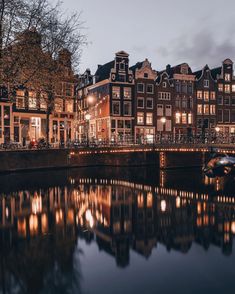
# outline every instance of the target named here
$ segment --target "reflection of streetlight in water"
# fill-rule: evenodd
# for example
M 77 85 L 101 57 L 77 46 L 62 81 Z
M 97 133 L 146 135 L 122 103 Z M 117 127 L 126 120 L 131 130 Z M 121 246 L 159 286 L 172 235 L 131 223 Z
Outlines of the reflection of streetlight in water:
M 89 224 L 89 225 L 91 229 L 94 225 L 94 221 L 93 217 L 91 213 L 91 211 L 92 210 L 88 209 L 85 214 L 86 220 Z

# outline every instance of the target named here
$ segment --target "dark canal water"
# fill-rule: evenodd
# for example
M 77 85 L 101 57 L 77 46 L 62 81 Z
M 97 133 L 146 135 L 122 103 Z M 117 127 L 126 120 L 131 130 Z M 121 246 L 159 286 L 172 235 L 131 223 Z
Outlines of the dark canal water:
M 235 225 L 235 182 L 232 177 L 216 179 L 205 178 L 200 170 L 196 169 L 162 171 L 152 168 L 95 168 L 85 169 L 15 174 L 0 176 L 0 293 L 106 293 L 110 294 L 129 293 L 174 293 L 235 293 L 235 258 L 234 247 Z

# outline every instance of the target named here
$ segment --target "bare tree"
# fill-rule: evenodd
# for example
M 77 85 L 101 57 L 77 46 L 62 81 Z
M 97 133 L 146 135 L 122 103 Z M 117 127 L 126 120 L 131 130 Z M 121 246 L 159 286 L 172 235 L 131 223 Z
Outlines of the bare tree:
M 86 36 L 82 33 L 83 25 L 80 14 L 76 12 L 69 16 L 63 14 L 61 7 L 62 2 L 58 2 L 54 5 L 50 4 L 48 0 L 0 0 L 0 86 L 4 86 L 8 88 L 8 99 L 14 99 L 15 90 L 21 87 L 35 90 L 38 94 L 38 99 L 42 98 L 46 106 L 47 121 L 46 132 L 47 144 L 49 141 L 49 118 L 54 106 L 56 89 L 61 81 L 68 76 L 73 76 L 72 68 L 77 68 L 79 65 L 82 47 L 86 42 Z M 61 62 L 61 54 L 66 53 L 72 58 Z

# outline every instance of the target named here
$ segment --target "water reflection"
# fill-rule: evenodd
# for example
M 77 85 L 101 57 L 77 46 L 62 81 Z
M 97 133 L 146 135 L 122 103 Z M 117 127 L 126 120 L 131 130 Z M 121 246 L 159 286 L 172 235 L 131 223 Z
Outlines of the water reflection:
M 81 240 L 85 241 L 87 245 L 96 244 L 99 250 L 112 257 L 119 268 L 125 268 L 132 262 L 130 252 L 134 252 L 145 258 L 150 258 L 154 250 L 158 250 L 158 244 L 162 245 L 169 251 L 180 252 L 184 254 L 189 253 L 193 244 L 197 244 L 206 251 L 212 246 L 218 247 L 223 255 L 231 255 L 233 250 L 233 240 L 235 233 L 235 204 L 233 179 L 215 179 L 207 178 L 195 171 L 181 173 L 181 179 L 178 172 L 155 172 L 154 176 L 148 177 L 148 172 L 139 169 L 121 173 L 118 169 L 116 176 L 113 171 L 108 170 L 99 177 L 99 170 L 49 173 L 31 175 L 27 174 L 20 176 L 26 180 L 17 180 L 10 188 L 8 180 L 10 176 L 2 177 L 1 186 L 0 211 L 0 252 L 1 257 L 0 282 L 2 293 L 81 293 L 84 278 L 80 264 L 80 258 L 83 254 L 78 245 Z M 36 177 L 29 182 L 26 177 Z M 140 179 L 133 174 L 141 173 Z

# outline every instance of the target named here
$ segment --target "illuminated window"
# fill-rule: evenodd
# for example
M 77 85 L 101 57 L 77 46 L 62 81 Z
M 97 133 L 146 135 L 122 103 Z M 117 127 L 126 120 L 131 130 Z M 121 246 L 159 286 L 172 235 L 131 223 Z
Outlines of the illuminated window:
M 182 124 L 187 124 L 187 115 L 188 114 L 184 113 L 182 115 Z
M 63 110 L 63 100 L 58 98 L 55 100 L 55 111 L 58 112 L 62 112 Z
M 112 87 L 112 95 L 113 99 L 119 99 L 120 97 L 120 87 L 114 87 L 116 86 Z
M 144 123 L 144 113 L 142 112 L 138 112 L 137 115 L 137 124 L 139 125 L 143 125 Z
M 210 105 L 210 113 L 211 115 L 215 115 L 216 113 L 216 106 L 214 105 Z
M 235 92 L 235 84 L 233 84 L 232 87 L 232 92 Z
M 210 105 L 206 104 L 204 106 L 204 114 L 208 115 L 209 113 L 209 106 Z
M 131 89 L 130 87 L 124 87 L 124 99 L 131 99 L 132 96 Z
M 36 93 L 34 92 L 29 92 L 28 104 L 30 109 L 37 109 L 37 104 Z
M 225 81 L 230 81 L 231 79 L 231 75 L 227 73 L 225 75 Z
M 207 88 L 209 87 L 209 80 L 204 80 L 204 87 Z
M 218 84 L 218 91 L 223 92 L 223 84 Z
M 190 112 L 188 115 L 188 124 L 192 124 L 193 123 L 192 120 L 192 114 Z
M 138 97 L 137 100 L 137 108 L 144 108 L 144 98 L 142 97 Z
M 197 114 L 202 114 L 202 104 L 198 104 L 197 107 Z
M 230 85 L 228 84 L 226 85 L 225 86 L 225 93 L 230 93 Z
M 202 91 L 197 91 L 197 99 L 202 99 L 202 95 L 203 97 L 202 92 Z
M 153 123 L 153 114 L 151 113 L 147 113 L 146 116 L 146 124 L 148 125 L 152 125 Z
M 210 96 L 211 100 L 215 100 L 216 96 L 214 91 L 210 93 Z
M 176 118 L 176 124 L 180 124 L 181 122 L 181 115 L 178 111 L 175 116 Z
M 209 101 L 209 91 L 204 91 L 204 101 Z
M 66 112 L 72 113 L 73 111 L 73 100 L 67 100 L 66 103 Z

